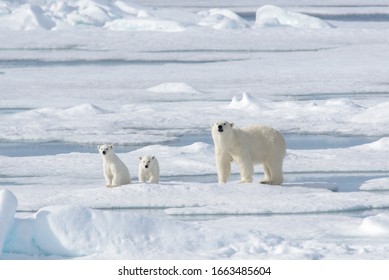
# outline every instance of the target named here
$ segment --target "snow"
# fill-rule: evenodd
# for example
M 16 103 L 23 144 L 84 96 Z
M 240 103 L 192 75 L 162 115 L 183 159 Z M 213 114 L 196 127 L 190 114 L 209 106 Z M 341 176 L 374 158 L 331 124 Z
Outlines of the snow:
M 291 11 L 275 6 L 271 5 L 265 5 L 258 9 L 256 13 L 256 26 L 265 27 L 278 27 L 282 26 L 302 28 L 331 28 L 331 25 L 322 20 L 314 17 Z
M 387 236 L 389 232 L 389 216 L 384 214 L 378 214 L 380 215 L 371 216 L 364 219 L 360 227 L 363 232 L 367 234 L 376 235 Z
M 12 225 L 14 220 L 14 216 L 16 211 L 17 205 L 17 200 L 15 196 L 10 191 L 2 189 L 0 189 L 0 254 L 2 253 L 4 240 L 7 236 Z
M 198 13 L 202 18 L 198 24 L 201 26 L 209 26 L 213 28 L 218 30 L 223 29 L 235 29 L 246 28 L 250 27 L 250 23 L 239 16 L 233 12 L 229 10 L 223 9 L 212 9 L 208 11 L 203 11 Z
M 378 191 L 389 190 L 389 178 L 385 177 L 387 178 L 381 178 L 369 180 L 365 182 L 361 185 L 359 189 L 363 191 Z
M 229 109 L 244 110 L 258 111 L 261 110 L 269 110 L 270 108 L 263 104 L 267 101 L 266 100 L 261 102 L 258 101 L 258 100 L 248 93 L 244 92 L 243 92 L 241 98 L 234 96 L 228 106 Z
M 263 1 L 202 1 L 198 3 L 172 0 L 165 2 L 150 0 L 140 2 L 99 0 L 68 1 L 23 0 L 0 2 L 0 132 L 0 259 L 385 259 L 389 257 L 387 241 L 389 230 L 388 173 L 389 132 L 388 97 L 389 25 L 382 11 L 383 0 L 368 4 L 359 0 L 333 1 L 321 6 L 309 0 L 297 3 L 281 0 L 270 6 Z M 239 167 L 233 163 L 231 179 L 227 184 L 218 184 L 214 159 L 214 148 L 210 132 L 211 124 L 221 119 L 228 120 L 238 127 L 259 123 L 275 127 L 285 135 L 288 148 L 284 164 L 285 181 L 282 186 L 259 185 L 263 173 L 262 166 L 256 166 L 253 184 L 239 184 Z M 132 184 L 111 189 L 105 188 L 101 159 L 95 146 L 106 143 L 115 145 L 115 151 L 133 174 Z M 161 169 L 160 184 L 141 184 L 137 179 L 138 156 L 156 155 Z
M 193 26 L 203 26 L 213 28 L 217 30 L 250 28 L 252 24 L 229 9 L 221 9 L 215 8 L 199 12 L 195 15 L 186 12 L 187 17 L 179 16 L 177 20 L 173 20 L 162 11 L 156 9 L 150 10 L 135 4 L 122 1 L 99 0 L 65 1 L 39 1 L 35 4 L 20 2 L 5 1 L 2 5 L 2 12 L 0 16 L 0 29 L 25 30 L 33 30 L 38 29 L 51 30 L 96 27 L 119 31 L 148 31 L 171 32 L 181 32 Z M 268 27 L 280 26 L 322 28 L 327 28 L 332 26 L 317 18 L 270 5 L 265 5 L 257 10 L 255 26 Z
M 157 93 L 187 93 L 189 94 L 198 93 L 198 91 L 189 85 L 185 83 L 170 83 L 166 82 L 168 83 L 163 83 L 161 84 L 147 89 L 147 91 Z

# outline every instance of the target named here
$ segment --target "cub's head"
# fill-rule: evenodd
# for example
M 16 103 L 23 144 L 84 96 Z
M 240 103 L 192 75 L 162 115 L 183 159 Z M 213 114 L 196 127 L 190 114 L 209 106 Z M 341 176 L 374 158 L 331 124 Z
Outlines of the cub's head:
M 144 168 L 146 168 L 146 169 L 151 167 L 154 163 L 156 159 L 155 156 L 142 156 L 144 157 L 139 157 L 140 162 L 139 165 Z
M 98 149 L 100 154 L 103 156 L 105 156 L 109 155 L 113 153 L 113 147 L 112 143 L 111 145 L 104 144 L 104 145 L 97 146 Z
M 227 133 L 232 130 L 233 126 L 233 123 L 230 123 L 226 121 L 221 121 L 214 123 L 212 126 L 212 132 L 213 134 L 222 133 L 226 134 Z

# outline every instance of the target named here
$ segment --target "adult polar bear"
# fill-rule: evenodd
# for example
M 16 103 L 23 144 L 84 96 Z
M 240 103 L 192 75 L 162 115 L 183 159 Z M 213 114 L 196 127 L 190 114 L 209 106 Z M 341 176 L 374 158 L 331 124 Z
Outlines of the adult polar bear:
M 104 175 L 106 182 L 106 187 L 115 187 L 123 185 L 130 184 L 131 180 L 129 171 L 125 164 L 124 164 L 114 152 L 113 145 L 108 145 L 104 144 L 97 147 L 103 159 L 103 169 Z
M 284 138 L 280 132 L 270 127 L 261 125 L 250 126 L 243 129 L 235 128 L 232 123 L 225 121 L 220 121 L 212 124 L 212 137 L 214 142 L 217 172 L 219 183 L 226 183 L 231 171 L 231 162 L 236 161 L 240 169 L 241 183 L 247 183 L 252 182 L 252 178 L 254 171 L 254 164 L 262 163 L 264 168 L 264 179 L 260 182 L 264 184 L 278 185 L 282 184 L 283 180 L 282 166 L 286 151 L 286 146 Z

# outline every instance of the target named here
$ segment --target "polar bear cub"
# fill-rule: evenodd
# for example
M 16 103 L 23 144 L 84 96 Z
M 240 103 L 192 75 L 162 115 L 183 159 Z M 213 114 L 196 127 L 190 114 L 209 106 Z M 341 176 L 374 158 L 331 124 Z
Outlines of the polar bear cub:
M 97 147 L 103 159 L 103 167 L 104 175 L 106 182 L 106 187 L 114 187 L 124 185 L 132 183 L 131 182 L 130 174 L 128 169 L 126 166 L 113 151 L 113 145 L 108 145 L 104 144 Z
M 139 161 L 139 166 L 138 173 L 139 181 L 142 182 L 159 183 L 159 177 L 160 173 L 158 159 L 154 156 L 142 156 L 144 157 L 139 157 L 140 163 Z
M 211 132 L 215 147 L 215 155 L 218 179 L 219 183 L 226 183 L 231 173 L 231 162 L 234 161 L 239 165 L 241 181 L 243 183 L 252 182 L 252 178 L 254 171 L 254 164 L 263 164 L 264 170 L 264 179 L 260 182 L 264 184 L 279 185 L 283 183 L 283 162 L 286 152 L 286 145 L 283 135 L 278 131 L 270 127 L 261 125 L 257 125 L 244 128 L 235 128 L 233 124 L 226 121 L 220 121 L 213 124 Z

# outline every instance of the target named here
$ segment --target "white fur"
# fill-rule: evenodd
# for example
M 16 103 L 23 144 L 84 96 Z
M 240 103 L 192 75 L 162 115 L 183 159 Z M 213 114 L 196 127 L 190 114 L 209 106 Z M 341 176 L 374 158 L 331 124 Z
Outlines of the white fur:
M 140 160 L 139 165 L 138 173 L 139 181 L 142 182 L 159 183 L 159 178 L 160 174 L 159 165 L 158 161 L 155 156 L 145 156 L 143 157 L 139 157 Z
M 131 182 L 130 174 L 128 169 L 126 166 L 113 151 L 113 145 L 102 145 L 97 147 L 103 159 L 103 165 L 104 175 L 106 182 L 106 187 L 114 187 L 124 185 L 132 183 Z
M 286 151 L 286 146 L 284 138 L 280 132 L 270 127 L 259 125 L 247 127 L 241 129 L 233 127 L 233 124 L 226 121 L 220 121 L 212 125 L 212 136 L 215 147 L 215 154 L 218 179 L 219 183 L 226 183 L 231 173 L 231 162 L 234 161 L 239 165 L 240 170 L 241 182 L 244 183 L 252 182 L 252 178 L 254 171 L 254 164 L 262 163 L 264 168 L 264 180 L 260 183 L 278 185 L 282 184 L 283 178 L 282 166 Z

